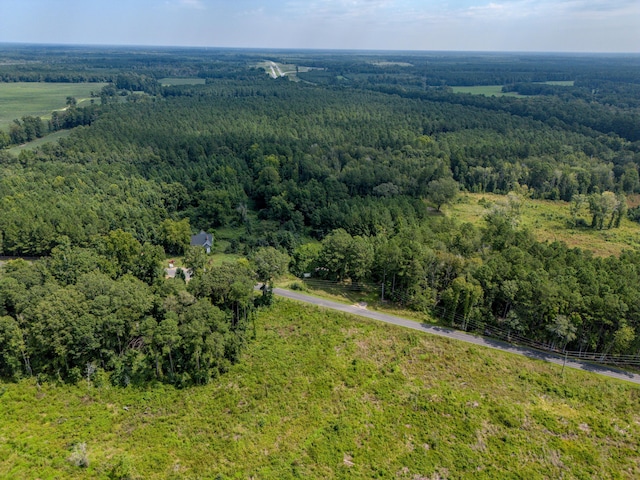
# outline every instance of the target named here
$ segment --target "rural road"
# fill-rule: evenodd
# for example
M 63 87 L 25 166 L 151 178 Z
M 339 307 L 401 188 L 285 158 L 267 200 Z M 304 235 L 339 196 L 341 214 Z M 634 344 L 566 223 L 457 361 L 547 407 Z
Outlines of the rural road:
M 284 75 L 278 64 L 274 63 L 276 62 L 271 61 L 271 67 L 273 72 L 274 67 L 276 69 L 280 77 L 284 76 Z
M 374 311 L 370 311 L 363 307 L 343 304 L 280 288 L 274 288 L 273 293 L 278 296 L 326 308 L 376 320 L 408 328 L 481 346 L 516 354 L 530 358 L 541 360 L 562 365 L 565 358 L 549 353 L 524 347 L 517 346 L 497 340 L 490 339 L 442 327 L 425 324 L 399 317 Z M 565 367 L 587 371 L 598 374 L 635 383 L 640 385 L 640 375 L 631 373 L 601 365 L 568 359 Z

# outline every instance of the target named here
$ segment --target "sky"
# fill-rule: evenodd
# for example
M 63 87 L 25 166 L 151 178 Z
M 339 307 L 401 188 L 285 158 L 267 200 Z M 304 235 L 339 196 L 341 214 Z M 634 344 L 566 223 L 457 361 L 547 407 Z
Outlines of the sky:
M 640 52 L 640 0 L 276 0 L 265 1 L 253 0 L 0 0 L 0 42 L 22 43 L 187 46 L 264 48 L 480 51 L 595 52 Z

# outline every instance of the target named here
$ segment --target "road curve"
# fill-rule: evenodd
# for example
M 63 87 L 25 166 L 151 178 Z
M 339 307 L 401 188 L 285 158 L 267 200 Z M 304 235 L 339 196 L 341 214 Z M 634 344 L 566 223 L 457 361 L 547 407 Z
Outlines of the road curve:
M 273 293 L 278 296 L 326 308 L 376 320 L 404 327 L 481 346 L 495 349 L 531 358 L 562 365 L 564 361 L 563 357 L 553 354 L 525 347 L 517 346 L 497 340 L 490 339 L 447 328 L 425 324 L 392 315 L 368 310 L 362 307 L 343 304 L 293 291 L 280 288 L 274 288 Z M 601 365 L 568 359 L 566 363 L 567 368 L 577 369 L 631 382 L 640 385 L 640 375 Z

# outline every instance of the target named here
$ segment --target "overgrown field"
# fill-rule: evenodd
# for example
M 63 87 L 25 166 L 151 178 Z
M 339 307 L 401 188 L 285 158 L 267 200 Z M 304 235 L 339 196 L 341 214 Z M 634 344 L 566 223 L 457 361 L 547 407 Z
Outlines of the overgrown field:
M 558 201 L 523 199 L 520 209 L 519 226 L 530 229 L 538 241 L 561 241 L 570 246 L 592 251 L 595 255 L 602 256 L 618 255 L 625 249 L 632 249 L 640 247 L 640 225 L 626 218 L 623 219 L 619 228 L 606 229 L 600 230 L 587 227 L 570 227 L 571 219 L 570 208 L 567 202 Z M 482 226 L 484 217 L 494 205 L 498 205 L 505 201 L 505 196 L 488 193 L 480 194 L 463 194 L 454 204 L 442 209 L 450 216 L 464 222 L 468 222 L 478 226 Z M 585 212 L 581 217 L 586 223 L 590 224 L 591 220 Z
M 169 85 L 173 86 L 180 85 L 205 85 L 205 79 L 201 78 L 172 77 L 165 77 L 167 78 L 162 78 L 157 81 L 162 85 Z
M 566 371 L 561 378 L 560 367 L 280 300 L 256 322 L 256 337 L 240 364 L 206 387 L 179 390 L 158 384 L 142 390 L 114 388 L 94 382 L 70 386 L 45 384 L 38 387 L 33 380 L 0 386 L 0 478 L 47 478 L 414 478 L 499 478 L 638 478 L 640 474 L 640 390 L 636 386 L 577 371 Z
M 455 86 L 451 88 L 454 93 L 467 93 L 476 95 L 495 96 L 519 96 L 518 94 L 511 92 L 506 93 L 502 91 L 503 85 L 482 85 L 480 86 Z
M 0 129 L 6 130 L 13 120 L 28 116 L 35 116 L 48 117 L 53 110 L 65 108 L 67 96 L 71 96 L 76 98 L 79 104 L 83 101 L 89 101 L 91 92 L 99 93 L 105 84 L 99 83 L 50 83 L 16 82 L 14 83 L 0 83 Z

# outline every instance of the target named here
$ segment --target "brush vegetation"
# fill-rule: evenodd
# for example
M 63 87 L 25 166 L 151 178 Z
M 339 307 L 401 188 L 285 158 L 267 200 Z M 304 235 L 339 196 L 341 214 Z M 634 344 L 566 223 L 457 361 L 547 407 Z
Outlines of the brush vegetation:
M 640 394 L 636 386 L 582 372 L 566 370 L 562 378 L 560 367 L 416 332 L 280 300 L 256 321 L 255 339 L 240 363 L 206 386 L 180 390 L 168 385 L 150 384 L 144 388 L 115 388 L 98 379 L 73 385 L 39 384 L 32 380 L 2 385 L 0 437 L 0 475 L 4 478 L 364 478 L 532 478 L 639 478 Z
M 503 85 L 483 85 L 479 86 L 458 86 L 452 87 L 453 93 L 463 93 L 477 95 L 494 96 L 498 97 L 505 96 L 518 96 L 518 94 L 510 92 L 503 92 Z
M 605 257 L 613 255 L 619 256 L 622 251 L 640 247 L 640 224 L 627 218 L 622 219 L 619 227 L 614 229 L 597 229 L 589 227 L 587 223 L 591 222 L 591 218 L 585 210 L 579 217 L 583 226 L 576 226 L 572 216 L 569 202 L 522 198 L 518 223 L 521 228 L 528 229 L 539 242 L 562 242 L 572 248 L 592 251 L 597 256 Z M 466 193 L 445 208 L 447 215 L 463 223 L 469 223 L 479 227 L 483 226 L 485 216 L 497 205 L 505 204 L 507 196 L 488 193 Z

